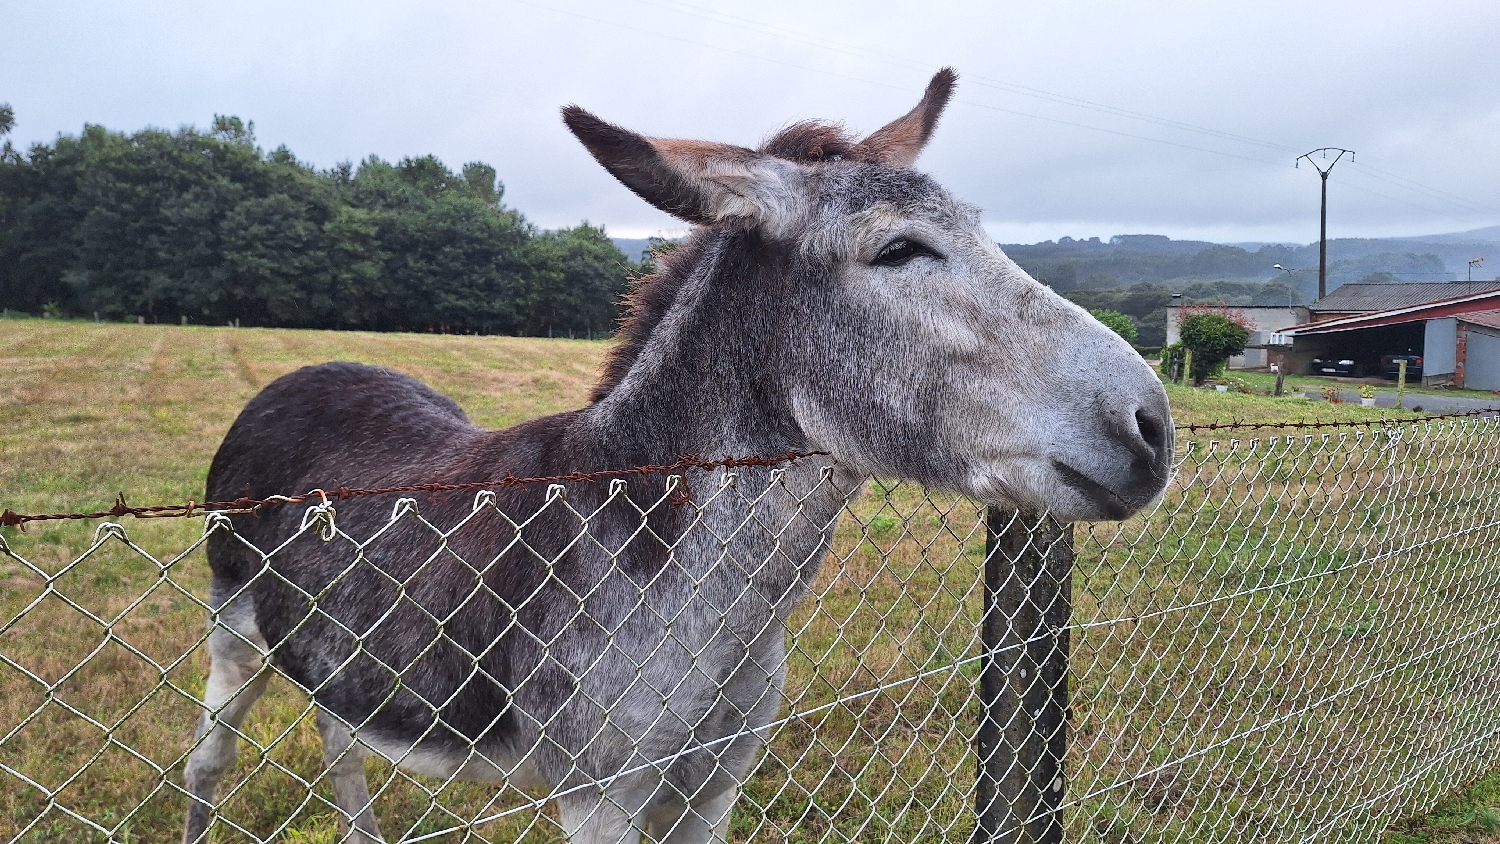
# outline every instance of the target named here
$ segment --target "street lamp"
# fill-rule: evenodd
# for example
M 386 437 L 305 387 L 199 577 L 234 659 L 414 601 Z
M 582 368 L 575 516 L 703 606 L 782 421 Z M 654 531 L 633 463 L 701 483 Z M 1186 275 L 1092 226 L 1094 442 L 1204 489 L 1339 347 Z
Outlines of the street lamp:
M 1278 263 L 1273 265 L 1273 268 L 1281 271 L 1287 274 L 1288 278 L 1294 277 L 1296 271 L 1291 269 L 1286 268 Z M 1287 304 L 1289 308 L 1294 306 L 1291 300 L 1291 294 L 1289 294 Z

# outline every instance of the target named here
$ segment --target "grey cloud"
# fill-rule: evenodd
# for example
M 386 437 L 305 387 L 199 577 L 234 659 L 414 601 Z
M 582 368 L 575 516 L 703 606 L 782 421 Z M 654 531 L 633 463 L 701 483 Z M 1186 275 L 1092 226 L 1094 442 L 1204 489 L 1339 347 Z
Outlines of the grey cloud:
M 559 105 L 574 101 L 635 130 L 751 144 L 792 119 L 827 116 L 868 131 L 907 108 L 937 65 L 952 64 L 963 74 L 957 101 L 922 163 L 960 195 L 984 207 L 989 229 L 1041 238 L 1151 232 L 1232 240 L 1311 240 L 1316 234 L 1317 176 L 1289 166 L 1307 148 L 1331 144 L 1358 149 L 1357 166 L 1339 165 L 1332 188 L 1331 230 L 1343 236 L 1453 231 L 1500 223 L 1500 166 L 1489 153 L 1500 134 L 1500 66 L 1491 58 L 1500 7 L 1490 2 L 1392 3 L 1120 4 L 866 3 L 722 5 L 722 13 L 754 19 L 748 26 L 678 0 L 455 2 L 428 5 L 308 2 L 241 7 L 29 4 L 15 11 L 0 40 L 0 97 L 17 108 L 16 142 L 44 141 L 93 121 L 119 130 L 208 122 L 216 111 L 254 119 L 262 145 L 283 144 L 321 167 L 375 153 L 387 159 L 433 152 L 454 166 L 476 158 L 494 164 L 508 188 L 507 201 L 544 227 L 565 226 L 586 218 L 625 236 L 680 228 L 612 182 L 567 135 L 556 115 Z M 1263 140 L 1268 147 L 1017 94 L 985 83 L 982 76 Z M 1385 173 L 1412 180 L 1469 201 L 1386 181 Z

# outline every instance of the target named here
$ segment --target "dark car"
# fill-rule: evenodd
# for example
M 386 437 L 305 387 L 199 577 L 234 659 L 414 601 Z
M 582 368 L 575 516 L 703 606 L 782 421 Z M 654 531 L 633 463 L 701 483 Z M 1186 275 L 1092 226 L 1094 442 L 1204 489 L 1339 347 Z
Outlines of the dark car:
M 1423 357 L 1415 354 L 1393 354 L 1383 356 L 1381 360 L 1384 377 L 1391 380 L 1397 380 L 1399 372 L 1399 362 L 1403 360 L 1407 361 L 1406 376 L 1408 380 L 1421 379 L 1423 372 Z
M 1335 375 L 1351 377 L 1355 375 L 1355 361 L 1347 358 L 1314 358 L 1311 363 L 1310 373 L 1316 375 Z

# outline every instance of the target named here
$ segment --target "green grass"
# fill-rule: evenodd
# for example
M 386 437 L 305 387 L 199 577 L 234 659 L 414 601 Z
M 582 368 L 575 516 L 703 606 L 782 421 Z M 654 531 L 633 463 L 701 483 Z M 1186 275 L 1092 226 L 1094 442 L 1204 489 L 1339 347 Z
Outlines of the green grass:
M 1500 842 L 1500 769 L 1490 772 L 1471 786 L 1446 797 L 1429 814 L 1395 824 L 1386 834 L 1385 844 L 1467 844 Z
M 1462 434 L 1394 446 L 1377 432 L 1283 439 L 1272 429 L 1233 434 L 1264 441 L 1257 451 L 1224 452 L 1208 432 L 1181 440 L 1194 449 L 1163 510 L 1121 525 L 1079 526 L 1074 621 L 1112 620 L 1075 635 L 1070 842 L 1278 840 L 1327 808 L 1329 784 L 1360 770 L 1401 771 L 1480 723 L 1491 685 L 1464 673 L 1487 663 L 1490 642 L 1376 676 L 1403 657 L 1466 633 L 1500 598 L 1489 560 L 1473 550 L 1492 534 L 1440 539 L 1453 524 L 1493 512 L 1489 468 L 1464 459 Z M 809 597 L 793 617 L 787 711 L 801 714 L 779 729 L 734 818 L 734 840 L 966 840 L 983 541 L 974 506 L 887 481 L 856 502 Z M 582 341 L 232 329 L 0 320 L 0 506 L 26 512 L 106 509 L 120 491 L 135 505 L 199 498 L 210 456 L 242 405 L 272 378 L 305 364 L 340 358 L 388 365 L 417 376 L 458 401 L 478 424 L 496 427 L 583 404 L 606 345 Z M 57 689 L 51 695 L 11 664 L 0 663 L 0 736 L 0 763 L 25 772 L 121 840 L 166 841 L 180 834 L 182 799 L 161 783 L 177 781 L 207 662 L 195 649 L 204 629 L 205 572 L 199 519 L 127 521 L 134 548 L 106 535 L 102 549 L 74 565 L 96 536 L 92 522 L 49 523 L 2 534 L 15 557 L 0 556 L 0 619 L 9 619 L 52 586 L 77 606 L 50 594 L 0 635 L 0 653 Z M 223 814 L 263 838 L 280 829 L 282 841 L 338 840 L 306 697 L 276 682 L 246 728 L 267 750 L 244 749 Z M 517 789 L 435 782 L 369 763 L 384 829 L 424 835 L 473 816 L 504 815 L 473 830 L 486 841 L 557 841 L 557 827 Z M 1408 420 L 1412 413 L 1168 386 L 1177 423 Z M 0 842 L 30 825 L 25 841 L 105 840 L 47 804 L 38 791 L 0 771 Z M 1488 745 L 1404 789 L 1368 815 L 1366 833 L 1430 804 L 1456 783 L 1483 773 Z M 1389 835 L 1444 835 L 1465 811 L 1478 823 L 1492 797 L 1480 795 L 1445 815 L 1401 822 Z M 1355 681 L 1365 690 L 1330 707 L 1311 706 L 1328 690 Z M 1366 565 L 1366 550 L 1396 540 L 1421 544 Z M 68 707 L 105 725 L 139 755 L 125 752 Z M 1197 596 L 1208 602 L 1189 611 L 1152 615 Z M 1271 712 L 1286 718 L 1250 734 Z M 320 799 L 304 803 L 307 779 Z M 243 840 L 221 829 L 215 841 Z
M 1284 379 L 1284 391 L 1288 393 L 1316 392 L 1327 386 L 1335 386 L 1343 390 L 1356 389 L 1362 383 L 1370 383 L 1382 394 L 1395 394 L 1397 386 L 1395 381 L 1377 378 L 1354 380 L 1350 379 L 1308 375 L 1287 375 Z M 1408 381 L 1405 391 L 1408 395 L 1419 396 L 1423 395 L 1470 398 L 1486 400 L 1497 398 L 1492 391 L 1463 389 L 1423 387 Z M 1236 371 L 1228 373 L 1233 377 L 1243 379 L 1259 392 L 1269 394 L 1274 388 L 1275 376 L 1269 373 Z

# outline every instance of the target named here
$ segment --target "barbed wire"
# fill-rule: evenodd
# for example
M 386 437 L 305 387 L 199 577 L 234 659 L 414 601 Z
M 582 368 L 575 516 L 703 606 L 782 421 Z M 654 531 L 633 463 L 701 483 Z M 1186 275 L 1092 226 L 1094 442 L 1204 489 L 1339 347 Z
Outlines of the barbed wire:
M 134 507 L 128 504 L 123 493 L 119 494 L 113 506 L 107 510 L 84 513 L 47 514 L 20 514 L 9 508 L 0 513 L 0 526 L 18 526 L 24 531 L 26 523 L 40 521 L 83 520 L 131 516 L 137 518 L 165 518 L 200 516 L 209 513 L 253 513 L 266 506 L 304 503 L 317 499 L 326 504 L 331 499 L 342 501 L 360 497 L 405 493 L 439 493 L 571 482 L 596 482 L 603 479 L 656 474 L 670 474 L 695 469 L 706 471 L 721 468 L 764 467 L 791 463 L 811 456 L 827 456 L 828 452 L 818 451 L 803 452 L 792 451 L 781 455 L 726 458 L 707 460 L 694 456 L 683 456 L 673 463 L 539 477 L 519 477 L 508 475 L 500 479 L 459 483 L 432 482 L 384 488 L 355 488 L 339 485 L 330 490 L 318 488 L 296 495 L 275 495 L 255 500 L 246 496 L 234 500 Z M 685 493 L 680 493 L 671 500 L 678 505 L 689 502 Z
M 295 495 L 274 495 L 259 499 L 244 497 L 230 501 L 200 502 L 147 506 L 130 506 L 121 492 L 110 509 L 91 512 L 41 514 L 24 514 L 9 508 L 0 513 L 0 526 L 25 528 L 28 522 L 132 517 L 139 518 L 164 518 L 202 516 L 210 512 L 247 513 L 272 505 L 305 503 L 312 500 L 346 500 L 359 497 L 406 493 L 438 493 L 570 482 L 595 482 L 602 479 L 679 472 L 691 469 L 706 470 L 755 466 L 774 466 L 814 456 L 828 456 L 828 451 L 799 452 L 793 451 L 782 455 L 705 460 L 695 456 L 685 456 L 673 463 L 541 477 L 522 478 L 508 475 L 502 479 L 460 483 L 432 482 L 384 488 L 353 488 L 340 485 L 330 490 L 319 488 Z M 1254 422 L 1241 420 L 1177 425 L 1175 431 L 1189 433 L 1246 430 L 1292 429 L 1297 430 L 1384 427 L 1500 413 L 1500 406 L 1443 414 L 1430 414 L 1399 419 L 1389 417 L 1371 420 L 1324 421 L 1276 421 Z M 672 502 L 679 505 L 689 502 L 686 493 L 678 492 Z
M 1325 429 L 1371 427 L 1382 427 L 1421 423 L 1440 420 L 1480 416 L 1487 414 L 1500 414 L 1500 407 L 1489 407 L 1476 410 L 1441 414 L 1430 414 L 1405 418 L 1395 418 L 1387 417 L 1370 420 L 1324 421 L 1285 421 L 1251 422 L 1241 420 L 1226 422 L 1200 423 L 1174 426 L 1177 431 L 1184 432 L 1266 429 Z

